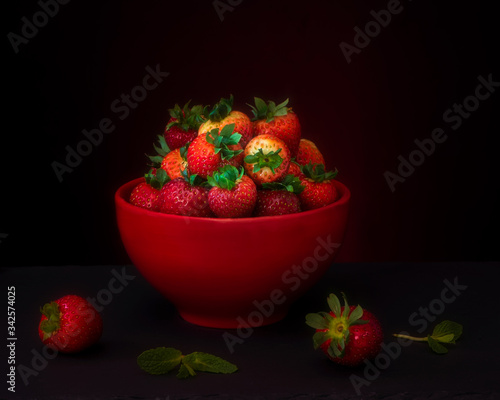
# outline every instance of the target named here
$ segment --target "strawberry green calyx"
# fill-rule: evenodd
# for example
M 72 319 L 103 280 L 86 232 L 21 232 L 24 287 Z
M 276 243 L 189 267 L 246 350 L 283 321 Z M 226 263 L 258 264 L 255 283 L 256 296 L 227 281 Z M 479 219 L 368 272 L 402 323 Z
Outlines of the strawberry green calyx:
M 334 294 L 330 294 L 327 300 L 331 313 L 322 312 L 318 313 L 311 313 L 306 315 L 306 324 L 318 330 L 313 337 L 314 348 L 317 348 L 330 339 L 331 341 L 328 347 L 328 354 L 332 357 L 343 358 L 345 351 L 345 347 L 349 340 L 349 328 L 352 326 L 365 324 L 369 322 L 360 318 L 363 316 L 363 309 L 359 305 L 351 311 L 346 298 L 343 293 L 344 303 L 344 308 L 342 309 L 338 297 Z
M 230 165 L 228 165 L 221 168 L 212 175 L 207 177 L 208 184 L 212 186 L 216 186 L 220 188 L 230 190 L 234 188 L 239 180 L 241 179 L 244 173 L 244 169 L 242 168 L 239 169 Z
M 177 104 L 173 108 L 168 110 L 170 115 L 174 120 L 167 124 L 166 129 L 170 129 L 172 126 L 176 126 L 180 128 L 185 132 L 187 132 L 190 130 L 198 130 L 199 126 L 204 122 L 203 113 L 205 108 L 201 105 L 196 105 L 190 108 L 189 105 L 191 101 L 190 99 L 182 108 Z
M 43 340 L 50 338 L 53 334 L 59 330 L 60 326 L 60 321 L 61 313 L 58 304 L 55 302 L 46 303 L 40 310 L 40 312 L 48 318 L 40 323 L 40 328 L 43 332 Z
M 203 113 L 210 121 L 216 122 L 220 122 L 229 115 L 232 110 L 234 102 L 234 98 L 232 93 L 229 98 L 221 98 L 219 102 L 214 105 L 211 110 L 209 106 L 205 106 Z
M 170 149 L 166 142 L 166 141 L 163 135 L 158 135 L 158 140 L 159 146 L 155 144 L 153 146 L 155 150 L 158 154 L 153 156 L 146 155 L 152 163 L 151 166 L 158 168 L 161 166 L 161 163 L 166 155 L 170 152 Z
M 309 164 L 301 166 L 301 170 L 305 176 L 313 181 L 318 183 L 333 179 L 337 176 L 339 170 L 335 169 L 334 171 L 325 172 L 325 166 L 322 164 L 315 164 L 309 163 Z
M 164 169 L 158 168 L 155 173 L 152 169 L 145 174 L 145 179 L 147 184 L 156 189 L 161 189 L 170 179 L 168 175 Z
M 190 174 L 187 169 L 184 169 L 180 171 L 183 179 L 192 186 L 210 187 L 208 186 L 210 186 L 207 181 L 197 174 Z
M 299 178 L 291 174 L 287 174 L 283 180 L 279 182 L 263 183 L 262 185 L 262 189 L 271 190 L 283 190 L 291 192 L 295 194 L 300 194 L 304 190 L 305 186 L 301 184 L 301 182 Z
M 271 101 L 266 102 L 260 98 L 254 97 L 255 106 L 248 104 L 252 109 L 252 112 L 254 116 L 253 121 L 261 120 L 265 119 L 267 123 L 273 121 L 275 116 L 285 116 L 291 109 L 287 107 L 289 100 L 288 98 L 277 106 L 275 102 Z
M 253 164 L 253 173 L 257 172 L 265 167 L 269 167 L 274 174 L 276 168 L 277 168 L 282 164 L 283 158 L 279 154 L 282 149 L 280 148 L 275 151 L 271 151 L 267 153 L 264 153 L 261 147 L 256 153 L 249 155 L 245 157 L 244 161 L 249 164 Z
M 242 149 L 236 150 L 232 150 L 227 146 L 238 144 L 242 136 L 241 134 L 234 132 L 235 124 L 233 123 L 224 126 L 220 131 L 216 128 L 212 129 L 211 131 L 207 132 L 206 137 L 207 142 L 214 145 L 216 154 L 220 153 L 222 159 L 225 160 L 230 159 L 238 155 L 243 151 Z

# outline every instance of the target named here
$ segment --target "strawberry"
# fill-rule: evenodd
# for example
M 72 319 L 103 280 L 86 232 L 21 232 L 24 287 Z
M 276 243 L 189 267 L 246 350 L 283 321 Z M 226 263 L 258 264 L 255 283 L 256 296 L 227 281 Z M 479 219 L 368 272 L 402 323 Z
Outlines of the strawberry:
M 301 167 L 302 175 L 300 178 L 302 184 L 305 188 L 299 195 L 303 209 L 308 210 L 316 209 L 332 203 L 338 198 L 338 192 L 332 181 L 336 176 L 338 172 L 337 170 L 328 172 L 325 172 L 323 164 L 308 164 Z
M 243 164 L 247 174 L 253 179 L 258 186 L 268 182 L 273 182 L 281 180 L 287 173 L 291 159 L 289 151 L 284 141 L 274 136 L 265 134 L 267 135 L 259 135 L 252 138 L 245 148 L 244 153 L 245 156 Z
M 296 162 L 301 165 L 305 165 L 310 163 L 315 164 L 325 164 L 324 158 L 323 156 L 315 144 L 311 141 L 307 139 L 301 138 L 299 144 L 298 152 L 295 159 Z
M 165 138 L 159 134 L 158 141 L 159 146 L 155 144 L 153 146 L 157 154 L 153 156 L 147 156 L 152 163 L 151 166 L 152 166 L 158 169 L 160 168 L 166 171 L 170 179 L 174 179 L 182 176 L 181 171 L 187 168 L 187 163 L 186 157 L 187 153 L 187 148 L 190 143 L 188 143 L 182 147 L 171 150 L 166 142 Z
M 255 106 L 250 105 L 254 116 L 252 119 L 254 126 L 254 135 L 271 134 L 283 140 L 286 144 L 290 152 L 292 157 L 296 157 L 298 152 L 301 135 L 301 126 L 297 115 L 287 106 L 289 99 L 277 105 L 272 101 L 264 102 L 261 98 L 254 97 Z
M 297 161 L 292 160 L 290 163 L 288 173 L 297 177 L 304 177 L 304 175 L 302 172 L 301 167 L 300 165 L 295 162 Z
M 213 217 L 213 214 L 208 205 L 208 195 L 209 189 L 206 185 L 206 181 L 203 181 L 198 175 L 188 175 L 184 169 L 183 177 L 177 178 L 165 184 L 162 188 L 158 197 L 158 201 L 159 211 L 163 213 L 199 217 Z
M 97 342 L 101 336 L 102 332 L 102 321 L 101 317 L 97 311 L 88 301 L 81 297 L 74 295 L 67 295 L 59 299 L 46 304 L 41 308 L 42 316 L 40 320 L 38 329 L 39 335 L 43 343 L 50 348 L 65 353 L 75 353 L 83 350 L 91 346 Z
M 204 122 L 204 118 L 202 116 L 204 106 L 198 105 L 189 108 L 189 100 L 182 109 L 177 103 L 174 108 L 169 110 L 170 118 L 166 126 L 164 133 L 164 137 L 168 146 L 172 150 L 180 148 L 193 140 L 198 134 L 199 126 Z
M 301 184 L 300 179 L 290 174 L 285 177 L 281 182 L 265 183 L 262 185 L 262 189 L 257 191 L 257 201 L 253 215 L 257 217 L 262 216 L 269 216 L 282 215 L 301 212 L 300 200 L 298 194 L 305 188 Z
M 186 157 L 190 174 L 198 175 L 204 179 L 211 175 L 229 160 L 236 157 L 231 163 L 240 164 L 242 159 L 237 157 L 244 151 L 239 143 L 241 136 L 239 133 L 232 133 L 235 127 L 234 123 L 224 126 L 220 131 L 216 128 L 205 134 L 199 136 L 192 141 L 188 148 Z
M 239 218 L 251 216 L 257 200 L 257 189 L 255 184 L 248 176 L 244 175 L 244 169 L 229 165 L 221 168 L 212 175 L 208 177 L 208 182 L 212 187 L 209 192 L 208 196 L 209 206 L 216 216 L 223 218 Z
M 185 170 L 187 167 L 187 162 L 186 158 L 187 152 L 187 148 L 188 144 L 180 148 L 177 148 L 173 150 L 166 154 L 161 163 L 161 168 L 166 171 L 170 179 L 174 179 L 182 177 L 182 170 Z
M 338 297 L 331 293 L 327 299 L 331 312 L 325 312 L 306 314 L 306 324 L 317 330 L 313 337 L 314 349 L 320 347 L 331 360 L 341 365 L 352 366 L 360 365 L 365 360 L 375 358 L 380 351 L 383 338 L 383 332 L 380 323 L 373 314 L 359 306 L 349 306 L 344 295 L 344 304 L 342 308 Z
M 229 99 L 222 98 L 218 103 L 213 106 L 211 110 L 207 107 L 205 107 L 204 114 L 208 120 L 201 124 L 198 131 L 198 135 L 204 135 L 213 130 L 214 129 L 222 130 L 224 126 L 231 124 L 235 124 L 234 132 L 239 133 L 241 136 L 240 144 L 244 147 L 253 136 L 253 125 L 249 117 L 244 112 L 233 110 L 234 97 L 231 94 Z
M 130 203 L 136 206 L 154 211 L 159 211 L 157 200 L 161 189 L 163 186 L 169 179 L 165 171 L 161 169 L 159 170 L 151 169 L 145 176 L 145 181 L 137 185 L 132 191 L 129 199 Z

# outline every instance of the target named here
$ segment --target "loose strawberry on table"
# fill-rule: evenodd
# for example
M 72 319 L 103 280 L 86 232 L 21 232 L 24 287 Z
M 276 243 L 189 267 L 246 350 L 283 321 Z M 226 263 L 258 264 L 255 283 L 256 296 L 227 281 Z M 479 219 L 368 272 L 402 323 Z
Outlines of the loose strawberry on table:
M 272 135 L 265 134 L 256 136 L 246 145 L 244 152 L 244 167 L 246 172 L 259 187 L 263 183 L 279 181 L 287 174 L 291 158 L 289 151 L 284 141 Z
M 158 202 L 158 197 L 161 189 L 165 183 L 169 181 L 169 178 L 164 170 L 160 169 L 152 169 L 147 173 L 145 175 L 145 181 L 137 185 L 132 191 L 129 199 L 130 203 L 136 206 L 154 211 L 159 211 Z
M 284 141 L 288 148 L 292 157 L 296 157 L 299 148 L 299 144 L 301 136 L 301 126 L 298 117 L 288 105 L 289 99 L 277 105 L 272 101 L 266 102 L 260 98 L 254 97 L 255 106 L 250 105 L 254 116 L 252 119 L 254 126 L 254 136 L 265 134 L 269 134 L 278 137 Z
M 304 210 L 310 210 L 320 208 L 330 204 L 337 200 L 338 196 L 338 191 L 332 180 L 337 176 L 338 170 L 326 172 L 323 164 L 308 164 L 301 167 L 302 176 L 300 176 L 301 182 L 305 187 L 303 191 L 299 195 L 303 209 Z
M 204 107 L 201 105 L 197 105 L 190 108 L 189 106 L 190 100 L 181 108 L 177 103 L 173 109 L 169 109 L 170 118 L 166 126 L 164 133 L 164 137 L 168 146 L 172 150 L 180 148 L 193 140 L 198 134 L 199 126 L 204 122 L 203 113 Z
M 198 134 L 203 136 L 214 129 L 222 130 L 226 125 L 235 124 L 234 131 L 239 133 L 241 136 L 240 144 L 244 147 L 253 136 L 253 125 L 249 117 L 244 112 L 233 110 L 234 97 L 231 94 L 229 99 L 223 98 L 210 109 L 209 107 L 205 107 L 204 114 L 207 119 L 199 128 Z
M 306 324 L 317 330 L 313 337 L 314 349 L 321 348 L 328 357 L 336 363 L 348 366 L 358 366 L 365 360 L 375 358 L 380 351 L 383 338 L 383 332 L 380 323 L 374 315 L 360 306 L 349 306 L 344 295 L 344 306 L 341 307 L 338 297 L 331 293 L 327 300 L 331 312 L 310 313 L 306 315 Z
M 72 295 L 68 295 L 46 304 L 41 308 L 42 316 L 40 320 L 38 330 L 39 336 L 44 344 L 48 347 L 64 353 L 75 353 L 86 349 L 96 343 L 101 336 L 103 327 L 102 318 L 94 307 L 86 300 L 80 296 Z
M 262 185 L 262 189 L 258 190 L 257 195 L 257 201 L 253 215 L 256 217 L 283 215 L 301 212 L 301 206 L 298 194 L 302 192 L 304 188 L 299 178 L 289 174 L 281 182 L 265 183 Z
M 243 150 L 240 144 L 241 134 L 234 131 L 236 124 L 230 124 L 224 126 L 220 131 L 216 128 L 202 135 L 200 135 L 191 142 L 188 148 L 186 158 L 187 160 L 189 173 L 198 175 L 204 179 L 211 175 L 223 165 L 231 164 L 236 166 L 241 163 Z
M 299 143 L 298 152 L 295 158 L 296 162 L 301 165 L 306 165 L 310 163 L 315 164 L 325 164 L 324 158 L 322 154 L 319 150 L 315 143 L 307 139 L 302 138 Z
M 208 177 L 208 182 L 212 187 L 209 192 L 208 196 L 208 200 L 210 208 L 217 217 L 228 218 L 239 218 L 251 216 L 257 200 L 257 189 L 255 184 L 248 176 L 244 175 L 243 167 L 239 169 L 233 166 L 225 166 Z
M 206 181 L 202 180 L 198 175 L 189 175 L 185 170 L 182 177 L 170 181 L 163 186 L 158 197 L 158 203 L 159 211 L 163 213 L 197 217 L 212 217 L 214 216 L 208 205 L 208 195 L 209 189 L 206 184 Z

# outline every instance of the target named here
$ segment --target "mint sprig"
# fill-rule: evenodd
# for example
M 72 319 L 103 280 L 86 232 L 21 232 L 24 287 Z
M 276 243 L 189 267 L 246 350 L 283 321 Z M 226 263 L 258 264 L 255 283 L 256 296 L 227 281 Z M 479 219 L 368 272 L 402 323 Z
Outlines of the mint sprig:
M 147 350 L 140 354 L 137 359 L 138 366 L 147 373 L 155 375 L 166 374 L 175 368 L 180 365 L 176 378 L 182 379 L 197 375 L 195 371 L 204 372 L 228 374 L 236 372 L 238 370 L 237 366 L 219 357 L 208 353 L 198 352 L 194 352 L 187 355 L 182 355 L 182 351 L 172 348 L 158 347 L 158 348 Z
M 422 342 L 427 341 L 431 350 L 438 354 L 446 354 L 449 350 L 441 343 L 448 344 L 456 344 L 456 340 L 462 335 L 463 327 L 461 324 L 452 321 L 446 320 L 436 325 L 432 333 L 425 337 L 417 337 L 401 334 L 394 334 L 393 336 Z

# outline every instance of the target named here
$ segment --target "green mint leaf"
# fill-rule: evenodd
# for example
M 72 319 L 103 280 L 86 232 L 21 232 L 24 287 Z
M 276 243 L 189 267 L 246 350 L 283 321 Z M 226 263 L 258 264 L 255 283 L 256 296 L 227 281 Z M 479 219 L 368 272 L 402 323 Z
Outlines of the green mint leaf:
M 184 358 L 183 361 L 176 376 L 177 378 L 182 379 L 188 378 L 196 375 L 196 372 L 188 365 L 184 363 Z
M 174 368 L 181 362 L 182 354 L 180 351 L 173 348 L 158 347 L 158 348 L 147 350 L 140 354 L 137 359 L 137 363 L 141 369 L 150 374 L 158 375 L 159 374 L 166 374 Z
M 448 337 L 448 335 L 453 334 L 453 337 L 449 343 L 454 343 L 462 335 L 463 327 L 462 325 L 448 320 L 446 320 L 436 325 L 431 335 L 434 340 L 443 341 L 443 337 Z
M 448 351 L 448 349 L 437 341 L 435 340 L 429 335 L 427 339 L 428 339 L 428 343 L 430 347 L 435 353 L 440 354 L 446 354 Z
M 306 315 L 306 321 L 305 321 L 307 325 L 315 329 L 328 329 L 329 327 L 328 321 L 321 314 L 317 313 L 310 313 Z
M 183 365 L 185 365 L 187 369 L 191 368 L 193 370 L 206 372 L 228 374 L 236 372 L 238 370 L 237 366 L 219 357 L 215 356 L 211 354 L 200 352 L 194 352 L 185 356 L 182 361 Z
M 455 344 L 455 339 L 454 334 L 447 334 L 449 335 L 440 336 L 436 338 L 436 337 L 431 336 L 431 337 L 439 342 L 444 343 L 451 343 Z

